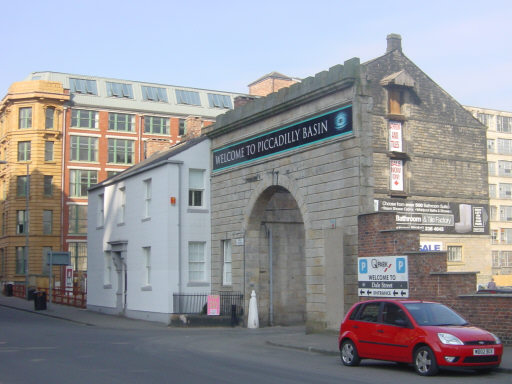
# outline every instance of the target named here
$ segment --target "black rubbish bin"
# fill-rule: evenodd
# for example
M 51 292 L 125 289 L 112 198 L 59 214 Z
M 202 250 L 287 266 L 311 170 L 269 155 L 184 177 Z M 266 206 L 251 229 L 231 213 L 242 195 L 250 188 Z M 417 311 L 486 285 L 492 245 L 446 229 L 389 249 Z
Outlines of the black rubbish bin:
M 36 289 L 34 288 L 28 288 L 28 291 L 27 300 L 32 301 L 30 300 L 35 300 L 35 295 Z
M 47 309 L 46 296 L 46 292 L 40 291 L 35 291 L 34 294 L 34 309 L 37 310 L 45 310 Z
M 13 296 L 13 284 L 9 283 L 7 284 L 6 284 L 5 288 L 6 296 L 10 297 Z

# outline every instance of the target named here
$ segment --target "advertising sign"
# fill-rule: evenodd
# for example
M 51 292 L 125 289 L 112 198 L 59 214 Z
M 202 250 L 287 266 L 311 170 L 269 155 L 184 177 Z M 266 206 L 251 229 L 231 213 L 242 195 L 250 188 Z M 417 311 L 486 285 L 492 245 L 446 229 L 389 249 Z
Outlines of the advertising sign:
M 386 297 L 397 298 L 405 298 L 409 297 L 408 266 L 408 261 L 407 256 L 381 256 L 379 257 L 363 257 L 358 259 L 358 296 Z
M 220 315 L 220 295 L 208 295 L 207 300 L 207 315 L 210 316 L 216 316 Z
M 389 150 L 391 151 L 398 152 L 402 152 L 402 123 L 398 121 L 389 121 Z
M 473 235 L 478 234 L 485 235 L 489 235 L 489 224 L 488 205 L 482 204 L 472 204 L 448 202 L 424 201 L 397 199 L 376 199 L 374 202 L 375 210 L 379 212 L 396 212 L 396 229 L 412 229 L 427 233 L 454 234 L 464 234 Z
M 236 143 L 213 151 L 213 171 L 217 171 L 223 169 L 236 165 L 246 163 L 261 158 L 304 146 L 330 138 L 347 134 L 352 132 L 352 105 L 346 107 L 334 110 L 291 125 L 280 128 L 271 132 Z
M 403 160 L 390 160 L 390 189 L 394 191 L 404 191 L 403 182 Z

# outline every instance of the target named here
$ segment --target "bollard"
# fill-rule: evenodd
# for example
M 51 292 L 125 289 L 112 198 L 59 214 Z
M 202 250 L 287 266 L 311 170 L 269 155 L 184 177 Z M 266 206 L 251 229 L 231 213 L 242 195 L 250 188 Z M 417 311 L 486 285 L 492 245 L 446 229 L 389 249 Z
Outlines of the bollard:
M 248 324 L 248 328 L 259 328 L 259 322 L 257 304 L 255 291 L 253 290 L 251 294 L 249 305 Z
M 237 308 L 235 304 L 232 304 L 231 307 L 231 326 L 233 327 L 237 325 L 238 325 L 238 323 Z

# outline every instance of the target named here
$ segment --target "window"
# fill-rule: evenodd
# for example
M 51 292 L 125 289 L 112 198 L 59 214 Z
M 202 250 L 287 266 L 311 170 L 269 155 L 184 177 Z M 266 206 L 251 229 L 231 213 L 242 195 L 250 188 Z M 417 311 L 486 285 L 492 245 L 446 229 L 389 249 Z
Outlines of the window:
M 488 139 L 487 142 L 487 149 L 488 153 L 495 153 L 495 140 L 493 139 Z
M 97 213 L 96 211 L 97 217 L 97 227 L 102 227 L 104 224 L 105 217 L 104 216 L 104 196 L 105 195 L 101 194 L 99 196 L 98 194 L 98 198 Z
M 51 210 L 43 210 L 43 234 L 46 235 L 51 235 L 52 233 L 53 212 L 52 210 Z
M 512 244 L 512 228 L 501 228 L 500 231 L 501 243 L 504 244 Z
M 166 94 L 166 89 L 162 88 L 147 86 L 142 86 L 142 90 L 143 100 L 150 101 L 168 102 L 167 93 Z
M 144 180 L 144 208 L 143 217 L 145 218 L 149 218 L 151 212 L 150 207 L 151 209 L 152 190 L 151 179 L 147 179 L 149 180 Z
M 25 175 L 23 176 L 17 176 L 17 197 L 26 197 L 27 193 L 27 190 L 30 190 L 30 176 L 28 176 L 28 183 L 27 180 L 27 176 Z
M 16 249 L 16 271 L 15 273 L 19 275 L 24 274 L 25 274 L 25 247 L 23 246 L 17 246 Z
M 121 224 L 125 222 L 126 206 L 126 190 L 123 186 L 122 188 L 119 188 L 119 192 L 120 196 L 119 197 L 120 203 L 120 207 L 118 215 L 118 223 Z
M 5 212 L 3 212 L 2 215 L 2 235 L 6 235 L 7 231 L 6 232 L 7 224 L 7 216 Z
M 178 135 L 180 136 L 184 136 L 186 132 L 186 119 L 179 119 L 179 130 Z
M 198 92 L 192 91 L 180 90 L 176 90 L 175 92 L 178 105 L 179 104 L 195 105 L 200 106 L 201 104 L 199 94 Z
M 16 234 L 24 234 L 28 233 L 29 228 L 28 227 L 28 219 L 25 210 L 17 210 L 16 230 Z
M 212 108 L 225 108 L 232 109 L 232 105 L 231 98 L 229 95 L 224 95 L 208 93 L 209 106 Z
M 113 177 L 114 176 L 120 173 L 122 171 L 107 171 L 107 178 Z
M 508 199 L 512 198 L 512 184 L 506 183 L 500 183 L 499 186 L 499 198 L 504 198 Z
M 499 243 L 498 236 L 498 230 L 491 230 L 491 243 L 493 244 L 497 244 Z
M 19 129 L 27 129 L 32 128 L 32 107 L 25 107 L 19 109 Z
M 88 110 L 73 109 L 71 119 L 71 126 L 77 128 L 81 128 L 94 129 L 98 128 L 98 114 L 96 111 Z
M 69 242 L 68 245 L 68 250 L 70 253 L 71 263 L 74 271 L 87 271 L 87 242 Z
M 496 116 L 497 122 L 497 131 L 499 132 L 508 133 L 512 133 L 512 117 L 500 116 Z
M 201 207 L 203 204 L 204 176 L 204 170 L 199 170 L 189 169 L 189 206 L 196 207 Z
M 76 136 L 71 136 L 70 155 L 70 160 L 73 161 L 94 162 L 98 162 L 98 138 L 94 137 L 84 136 Z
M 390 303 L 384 303 L 382 314 L 382 322 L 386 324 L 396 325 L 399 324 L 403 324 L 403 325 L 407 324 L 407 317 L 402 309 L 398 306 L 394 304 Z
M 222 240 L 223 260 L 223 285 L 228 286 L 232 285 L 232 257 L 231 244 L 231 240 Z
M 392 88 L 388 88 L 388 102 L 389 114 L 392 114 L 399 115 L 402 113 L 401 108 L 403 96 L 403 93 L 401 89 L 394 87 Z
M 490 124 L 492 117 L 492 115 L 483 113 L 477 113 L 477 117 L 480 122 L 490 128 Z
M 113 97 L 126 98 L 133 99 L 133 95 L 132 86 L 131 84 L 127 84 L 111 82 L 106 82 L 107 92 L 107 96 L 109 97 Z
M 169 135 L 169 120 L 168 118 L 152 116 L 144 116 L 144 131 L 145 133 L 165 135 Z
M 500 258 L 499 251 L 492 251 L 492 267 L 495 268 L 499 268 L 500 266 Z
M 134 131 L 135 121 L 135 116 L 133 115 L 117 113 L 109 113 L 108 129 L 115 131 L 132 132 Z
M 498 213 L 498 209 L 497 206 L 490 206 L 490 220 L 493 221 L 497 221 L 498 216 L 497 211 Z
M 70 88 L 72 93 L 76 93 L 96 95 L 98 94 L 97 91 L 96 81 L 95 80 L 91 80 L 74 78 L 70 78 Z
M 508 139 L 504 139 L 498 138 L 497 141 L 498 149 L 498 153 L 503 154 L 512 154 L 512 140 Z
M 462 246 L 447 246 L 447 250 L 448 262 L 462 262 Z
M 87 234 L 87 211 L 88 213 L 87 205 L 69 205 L 69 219 L 68 230 L 69 234 L 77 234 L 75 235 Z
M 107 286 L 111 286 L 112 282 L 112 257 L 110 253 L 111 252 L 105 252 L 104 255 L 104 285 Z
M 54 142 L 52 141 L 46 141 L 45 144 L 45 161 L 53 161 L 54 159 Z
M 142 247 L 144 262 L 144 280 L 143 284 L 148 287 L 151 283 L 151 247 Z
M 359 320 L 363 321 L 372 322 L 376 322 L 378 321 L 378 317 L 380 304 L 379 302 L 374 302 L 376 303 L 372 303 L 366 304 L 362 310 L 359 315 Z
M 42 265 L 43 270 L 42 270 L 44 275 L 49 275 L 50 268 L 49 267 L 50 258 L 50 254 L 52 251 L 52 247 L 44 246 L 42 248 L 42 255 L 43 267 Z
M 54 124 L 55 108 L 53 107 L 47 107 L 45 110 L 45 129 L 52 129 L 54 128 Z
M 499 176 L 512 176 L 512 162 L 510 161 L 503 161 L 501 160 L 498 162 Z
M 29 141 L 21 141 L 23 142 L 18 142 L 18 161 L 27 161 L 31 160 L 31 142 Z
M 494 184 L 489 184 L 489 197 L 491 198 L 495 198 L 497 195 L 497 186 Z
M 491 176 L 495 176 L 496 174 L 496 163 L 494 162 L 488 162 L 488 175 Z
M 97 183 L 97 170 L 70 170 L 70 197 L 86 197 L 88 192 L 89 188 Z
M 503 221 L 512 221 L 512 206 L 500 206 L 500 220 Z
M 118 164 L 132 164 L 134 155 L 134 144 L 133 140 L 118 139 L 114 138 L 112 139 L 108 139 L 108 162 Z
M 205 242 L 189 242 L 189 282 L 206 282 L 205 246 Z
M 45 196 L 49 197 L 53 195 L 53 176 L 49 175 L 44 175 L 44 196 Z
M 512 251 L 501 251 L 500 254 L 500 267 L 512 267 Z

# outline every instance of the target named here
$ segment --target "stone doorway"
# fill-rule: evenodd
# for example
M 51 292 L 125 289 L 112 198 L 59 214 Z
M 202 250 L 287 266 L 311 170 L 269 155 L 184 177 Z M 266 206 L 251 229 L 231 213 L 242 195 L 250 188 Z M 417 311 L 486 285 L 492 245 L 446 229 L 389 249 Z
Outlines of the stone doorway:
M 262 192 L 258 198 L 250 214 L 247 231 L 246 264 L 245 270 L 246 280 L 249 284 L 249 293 L 253 290 L 257 292 L 259 320 L 262 325 L 285 325 L 304 324 L 306 320 L 305 235 L 304 221 L 296 200 L 288 190 L 280 186 L 271 186 Z

